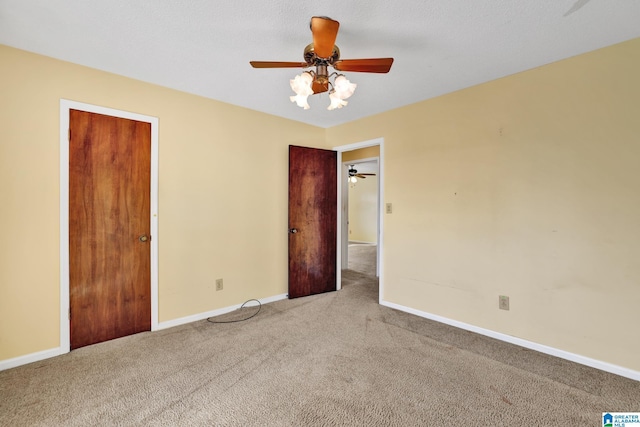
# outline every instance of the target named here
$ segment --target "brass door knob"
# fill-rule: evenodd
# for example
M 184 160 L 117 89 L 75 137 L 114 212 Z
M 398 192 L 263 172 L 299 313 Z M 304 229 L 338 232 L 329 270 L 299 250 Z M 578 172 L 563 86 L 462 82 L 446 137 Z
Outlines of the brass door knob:
M 151 240 L 148 238 L 150 237 L 145 234 L 139 236 L 139 241 L 143 243 L 148 242 L 146 241 Z

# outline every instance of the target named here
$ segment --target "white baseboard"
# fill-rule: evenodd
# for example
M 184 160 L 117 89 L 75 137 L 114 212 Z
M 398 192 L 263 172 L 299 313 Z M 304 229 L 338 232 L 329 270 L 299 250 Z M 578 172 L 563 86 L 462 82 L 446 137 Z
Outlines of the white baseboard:
M 206 319 L 210 317 L 218 316 L 239 309 L 243 304 L 238 304 L 236 305 L 214 310 L 185 317 L 162 322 L 160 322 L 155 330 L 160 330 L 169 328 Z M 288 295 L 286 294 L 282 294 L 258 300 L 262 304 L 266 304 L 280 300 L 287 299 Z M 245 306 L 250 307 L 258 304 L 250 303 Z
M 415 309 L 386 301 L 380 300 L 381 305 L 401 311 L 459 328 L 490 337 L 502 341 L 574 362 L 638 381 L 640 381 L 640 372 L 626 368 L 565 351 L 512 336 L 479 327 Z
M 41 351 L 10 359 L 0 361 L 0 371 L 9 369 L 24 365 L 46 359 L 58 356 L 69 352 L 64 350 L 60 347 L 52 349 Z
M 9 359 L 0 361 L 0 371 L 9 369 L 68 353 L 68 350 L 64 350 L 59 347 Z M 181 318 L 159 323 L 155 330 L 165 329 L 176 326 L 201 320 L 230 312 L 240 308 L 243 304 L 239 304 L 233 306 Z M 262 304 L 266 304 L 288 298 L 288 294 L 282 294 L 258 300 Z M 247 308 L 257 304 L 254 302 L 246 304 Z

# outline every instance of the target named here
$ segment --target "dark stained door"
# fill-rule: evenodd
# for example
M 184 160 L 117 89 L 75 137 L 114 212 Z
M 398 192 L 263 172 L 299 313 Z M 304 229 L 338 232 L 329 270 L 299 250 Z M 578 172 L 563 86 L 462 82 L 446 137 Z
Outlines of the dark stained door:
M 149 123 L 75 110 L 70 110 L 69 163 L 69 241 L 70 271 L 70 340 L 72 349 L 148 330 L 151 326 L 150 247 L 150 173 L 151 127 Z
M 337 153 L 333 151 L 295 146 L 289 146 L 289 298 L 307 296 L 336 290 L 337 186 Z

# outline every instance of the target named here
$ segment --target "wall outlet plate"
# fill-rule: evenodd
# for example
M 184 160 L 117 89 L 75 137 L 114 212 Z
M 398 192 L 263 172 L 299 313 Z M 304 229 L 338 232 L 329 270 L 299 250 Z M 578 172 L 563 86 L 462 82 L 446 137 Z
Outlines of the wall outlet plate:
M 221 277 L 220 279 L 216 279 L 216 291 L 220 291 L 223 290 L 223 280 Z
M 499 309 L 504 310 L 509 310 L 509 297 L 507 296 L 500 295 L 499 298 Z

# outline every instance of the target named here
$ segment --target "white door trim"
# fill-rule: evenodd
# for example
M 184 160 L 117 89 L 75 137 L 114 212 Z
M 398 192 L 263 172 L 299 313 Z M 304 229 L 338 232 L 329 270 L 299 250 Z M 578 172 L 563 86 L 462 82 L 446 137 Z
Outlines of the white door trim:
M 384 218 L 383 214 L 384 178 L 384 137 L 346 145 L 335 147 L 332 149 L 337 151 L 337 167 L 338 171 L 337 200 L 338 204 L 337 211 L 337 278 L 336 289 L 341 290 L 342 250 L 342 215 L 343 185 L 343 181 L 342 153 L 344 152 L 372 146 L 380 146 L 378 165 L 379 170 L 378 183 L 378 216 L 379 220 L 378 235 L 378 251 L 377 262 L 379 278 L 379 302 L 383 302 L 384 290 L 384 280 L 383 247 L 384 243 L 383 234 L 383 230 Z
M 150 200 L 151 215 L 150 219 L 151 233 L 150 249 L 151 263 L 150 267 L 151 291 L 151 330 L 158 330 L 158 167 L 158 118 L 69 100 L 61 99 L 60 106 L 60 251 L 60 354 L 70 352 L 70 328 L 68 316 L 69 308 L 69 284 L 70 278 L 69 259 L 69 142 L 68 138 L 70 109 L 72 109 L 150 123 L 151 127 L 151 177 Z

